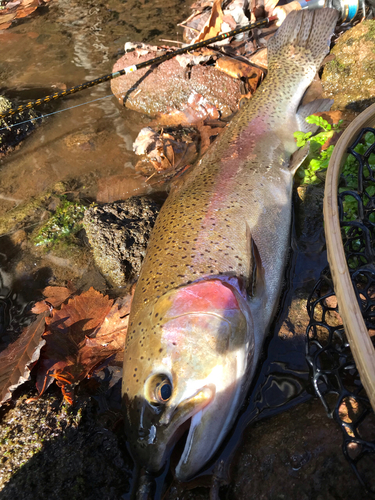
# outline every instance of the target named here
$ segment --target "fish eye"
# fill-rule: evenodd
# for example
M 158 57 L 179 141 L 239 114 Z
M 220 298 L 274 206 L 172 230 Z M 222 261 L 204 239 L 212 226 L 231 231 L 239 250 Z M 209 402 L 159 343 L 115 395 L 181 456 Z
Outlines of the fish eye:
M 170 383 L 169 380 L 165 380 L 160 384 L 159 384 L 157 388 L 156 395 L 157 399 L 161 402 L 166 402 L 170 399 L 172 392 L 172 388 Z
M 164 404 L 168 402 L 172 395 L 173 388 L 171 382 L 167 376 L 163 374 L 153 375 L 153 376 L 149 378 L 146 384 L 146 396 L 149 401 L 154 404 Z

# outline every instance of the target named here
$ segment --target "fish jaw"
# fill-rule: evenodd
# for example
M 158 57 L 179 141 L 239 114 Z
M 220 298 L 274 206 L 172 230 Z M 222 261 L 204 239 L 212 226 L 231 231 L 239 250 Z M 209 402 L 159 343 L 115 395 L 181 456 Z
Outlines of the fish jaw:
M 217 450 L 233 422 L 247 388 L 246 373 L 252 362 L 254 342 L 252 320 L 247 303 L 236 288 L 218 279 L 212 279 L 191 284 L 169 292 L 156 301 L 149 314 L 151 326 L 153 317 L 162 318 L 157 328 L 154 324 L 148 337 L 150 344 L 141 349 L 138 342 L 127 345 L 124 367 L 124 396 L 125 426 L 131 453 L 136 461 L 150 472 L 156 473 L 162 469 L 173 447 L 188 428 L 188 434 L 183 452 L 176 468 L 176 476 L 181 480 L 188 480 L 201 469 Z M 170 381 L 172 389 L 170 398 L 163 404 L 153 400 L 154 388 L 161 379 Z M 153 353 L 153 359 L 145 358 L 142 354 L 145 350 Z M 133 373 L 140 373 L 140 378 L 134 377 Z

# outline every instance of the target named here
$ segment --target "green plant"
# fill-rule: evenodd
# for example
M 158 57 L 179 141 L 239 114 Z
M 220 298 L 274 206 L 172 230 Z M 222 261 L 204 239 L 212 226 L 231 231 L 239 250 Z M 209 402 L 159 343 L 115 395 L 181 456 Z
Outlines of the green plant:
M 330 146 L 324 151 L 321 150 L 322 145 L 336 132 L 338 132 L 342 122 L 332 126 L 320 117 L 310 116 L 305 120 L 309 123 L 313 123 L 321 127 L 322 131 L 314 136 L 310 133 L 297 132 L 294 134 L 297 141 L 297 146 L 302 147 L 309 141 L 310 143 L 310 150 L 309 155 L 301 167 L 298 172 L 299 176 L 304 184 L 317 184 L 322 181 L 315 174 L 326 169 L 335 146 Z M 342 169 L 342 184 L 339 188 L 339 193 L 344 193 L 349 191 L 358 192 L 358 172 L 359 164 L 357 159 L 351 154 L 349 154 Z M 358 217 L 358 200 L 353 196 L 348 194 L 343 196 L 343 221 L 355 221 Z M 366 206 L 375 195 L 375 182 L 369 181 L 369 171 L 367 167 L 364 167 L 363 175 L 366 180 L 365 187 L 362 197 L 362 203 Z M 374 142 L 374 134 L 368 132 L 353 150 L 362 156 Z M 348 264 L 350 268 L 354 269 L 365 262 L 362 257 L 352 255 L 348 260 Z M 351 249 L 360 253 L 363 244 L 362 239 L 359 237 L 351 242 Z M 371 169 L 375 170 L 375 154 L 371 154 L 368 159 L 368 164 Z M 375 223 L 375 212 L 367 215 L 370 222 Z M 343 234 L 348 235 L 351 226 L 342 226 Z
M 324 170 L 328 167 L 328 164 L 334 148 L 334 146 L 329 146 L 326 150 L 322 150 L 322 147 L 335 133 L 340 132 L 340 128 L 342 124 L 342 119 L 336 124 L 332 125 L 320 116 L 311 115 L 305 119 L 307 123 L 316 125 L 321 128 L 320 132 L 314 135 L 310 132 L 305 133 L 300 131 L 295 132 L 294 135 L 297 143 L 297 147 L 303 147 L 308 142 L 310 142 L 310 151 L 308 156 L 297 173 L 303 184 L 318 184 L 322 181 L 316 175 L 319 171 Z
M 339 187 L 339 193 L 342 193 L 346 191 L 356 191 L 358 188 L 358 162 L 353 155 L 348 155 L 342 171 L 342 175 L 346 186 Z M 347 195 L 344 198 L 343 206 L 344 210 L 344 221 L 351 221 L 356 219 L 358 215 L 358 204 L 356 199 L 353 196 Z M 369 147 L 374 143 L 374 135 L 369 132 L 364 136 L 362 141 L 354 149 L 354 151 L 362 155 L 366 152 Z M 375 183 L 367 180 L 363 198 L 364 206 L 369 202 L 371 197 L 375 196 Z M 371 169 L 375 169 L 375 154 L 371 154 L 368 159 L 368 163 Z M 366 179 L 369 175 L 369 171 L 365 166 L 363 174 Z M 375 222 L 375 214 L 371 213 L 369 217 L 370 222 Z
M 86 207 L 78 202 L 71 202 L 67 200 L 65 196 L 61 196 L 61 201 L 55 212 L 39 230 L 34 238 L 35 245 L 40 246 L 38 245 L 50 246 L 55 244 L 64 240 L 67 241 L 77 233 L 82 227 L 82 220 Z

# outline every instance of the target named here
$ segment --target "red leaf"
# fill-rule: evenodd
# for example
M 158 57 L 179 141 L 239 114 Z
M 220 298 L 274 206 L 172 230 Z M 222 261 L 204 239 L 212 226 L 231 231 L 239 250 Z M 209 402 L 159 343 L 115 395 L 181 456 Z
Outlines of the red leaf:
M 29 379 L 30 370 L 30 366 L 37 361 L 40 355 L 40 351 L 45 342 L 42 338 L 45 328 L 45 320 L 47 312 L 38 316 L 36 320 L 24 330 L 17 340 L 0 353 L 0 405 L 11 397 L 11 392 L 24 382 Z
M 84 320 L 86 325 L 82 326 L 82 331 L 94 329 L 103 322 L 109 312 L 113 302 L 108 296 L 104 297 L 101 293 L 95 290 L 91 287 L 88 291 L 69 300 L 68 304 L 63 304 L 60 310 L 54 310 L 52 316 L 46 319 L 47 327 L 46 335 L 49 330 L 56 329 L 65 329 L 80 321 Z
M 43 294 L 46 298 L 45 300 L 37 302 L 34 306 L 31 311 L 35 314 L 39 314 L 43 312 L 51 310 L 49 306 L 46 302 L 50 304 L 55 308 L 59 306 L 69 297 L 74 293 L 74 289 L 65 287 L 50 286 L 43 289 Z
M 128 317 L 132 297 L 130 295 L 122 299 L 118 299 L 115 303 L 92 288 L 89 291 L 73 298 L 59 310 L 54 310 L 52 316 L 48 318 L 45 336 L 46 344 L 43 350 L 37 376 L 37 388 L 40 396 L 55 378 L 62 390 L 65 399 L 70 403 L 72 402 L 72 390 L 71 385 L 79 382 L 91 373 L 95 367 L 109 357 L 123 349 L 127 330 Z

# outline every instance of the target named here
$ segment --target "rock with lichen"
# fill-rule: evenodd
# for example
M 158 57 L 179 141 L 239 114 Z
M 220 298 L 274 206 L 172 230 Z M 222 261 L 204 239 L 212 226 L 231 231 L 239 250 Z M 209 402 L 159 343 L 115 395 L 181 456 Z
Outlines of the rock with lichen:
M 332 109 L 337 110 L 349 109 L 358 112 L 362 111 L 375 101 L 375 20 L 367 20 L 357 25 L 345 33 L 338 39 L 336 44 L 332 50 L 335 58 L 326 64 L 322 77 L 325 98 L 326 97 L 335 99 Z

